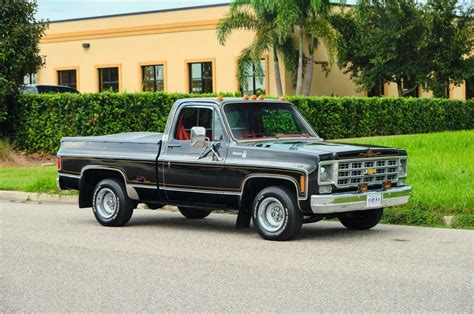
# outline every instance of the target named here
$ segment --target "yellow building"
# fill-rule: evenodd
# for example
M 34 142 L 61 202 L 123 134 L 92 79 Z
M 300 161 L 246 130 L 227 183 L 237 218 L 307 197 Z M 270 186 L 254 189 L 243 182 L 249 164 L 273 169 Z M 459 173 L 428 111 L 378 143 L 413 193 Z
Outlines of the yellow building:
M 236 62 L 241 50 L 250 44 L 253 38 L 252 33 L 245 31 L 234 31 L 224 47 L 219 44 L 216 37 L 216 25 L 228 10 L 228 4 L 165 10 L 78 19 L 51 22 L 49 28 L 40 43 L 41 54 L 45 56 L 46 65 L 37 73 L 36 84 L 60 84 L 74 87 L 83 92 L 99 92 L 110 88 L 121 91 L 132 92 L 147 90 L 173 92 L 233 92 L 241 90 L 236 78 Z M 319 66 L 315 66 L 311 95 L 358 96 L 366 96 L 367 92 L 358 92 L 355 84 L 334 65 L 327 77 Z M 261 56 L 265 75 L 262 85 L 257 77 L 249 77 L 249 94 L 262 90 L 265 94 L 276 95 L 272 54 Z M 291 77 L 281 64 L 280 69 L 282 78 L 284 94 L 290 95 L 294 94 Z M 462 86 L 453 88 L 450 94 L 451 98 L 466 99 L 466 87 Z M 384 96 L 397 96 L 396 86 L 386 84 L 382 89 Z M 318 60 L 327 60 L 324 49 L 319 49 L 316 53 Z M 431 94 L 420 91 L 420 96 L 428 96 Z

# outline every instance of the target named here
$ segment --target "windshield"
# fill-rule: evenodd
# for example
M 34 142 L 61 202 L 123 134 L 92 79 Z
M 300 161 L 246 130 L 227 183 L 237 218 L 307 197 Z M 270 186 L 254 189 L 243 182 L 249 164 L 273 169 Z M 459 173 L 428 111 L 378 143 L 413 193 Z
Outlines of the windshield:
M 304 122 L 298 113 L 291 104 L 283 103 L 262 103 L 250 102 L 248 103 L 229 103 L 224 106 L 224 111 L 232 133 L 237 140 L 247 140 L 273 138 L 314 137 L 318 137 Z

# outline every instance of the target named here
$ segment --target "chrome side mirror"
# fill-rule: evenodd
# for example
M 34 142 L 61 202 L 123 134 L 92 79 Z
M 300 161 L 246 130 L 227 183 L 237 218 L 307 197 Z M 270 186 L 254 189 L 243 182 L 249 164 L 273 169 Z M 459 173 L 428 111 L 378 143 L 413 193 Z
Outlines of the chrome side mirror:
M 203 127 L 196 126 L 191 128 L 191 145 L 192 147 L 201 148 L 205 147 L 206 137 L 206 129 Z

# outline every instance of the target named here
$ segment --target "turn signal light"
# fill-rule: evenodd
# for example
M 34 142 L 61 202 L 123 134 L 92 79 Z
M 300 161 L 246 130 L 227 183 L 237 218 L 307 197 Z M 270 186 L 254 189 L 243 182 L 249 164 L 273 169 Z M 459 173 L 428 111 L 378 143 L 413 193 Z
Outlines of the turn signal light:
M 257 98 L 257 96 L 256 95 L 252 95 L 251 98 L 252 100 L 256 100 Z
M 300 176 L 300 191 L 302 194 L 305 193 L 305 176 Z
M 222 102 L 224 98 L 222 96 L 218 96 L 217 99 L 217 101 L 221 102 L 221 100 Z
M 243 100 L 247 101 L 249 98 L 249 96 L 248 95 L 244 95 L 243 98 Z
M 282 96 L 280 97 L 279 98 L 280 101 L 284 101 L 287 99 L 283 96 Z
M 390 189 L 392 187 L 392 183 L 390 181 L 387 181 L 383 182 L 383 188 L 386 189 Z
M 264 100 L 264 96 L 262 95 L 261 94 L 258 98 L 258 100 Z
M 359 186 L 359 192 L 366 192 L 368 189 L 368 185 L 366 184 L 362 184 L 360 185 Z

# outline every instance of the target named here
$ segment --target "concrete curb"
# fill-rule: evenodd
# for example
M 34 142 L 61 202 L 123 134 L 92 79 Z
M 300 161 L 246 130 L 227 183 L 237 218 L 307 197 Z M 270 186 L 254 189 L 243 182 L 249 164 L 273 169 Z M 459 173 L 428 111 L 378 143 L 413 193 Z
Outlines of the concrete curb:
M 67 204 L 78 205 L 78 195 L 60 195 L 56 194 L 36 193 L 31 192 L 11 191 L 4 191 L 0 190 L 0 200 L 14 202 L 20 202 L 27 203 L 25 202 L 38 203 L 61 204 Z M 162 209 L 169 211 L 176 212 L 178 209 L 174 206 L 165 205 Z M 145 204 L 140 203 L 137 208 L 144 209 L 149 209 Z
M 15 191 L 0 191 L 0 200 L 12 201 L 23 202 L 51 203 L 60 204 L 77 204 L 78 200 L 78 196 L 74 195 L 63 195 L 40 193 L 25 192 Z

